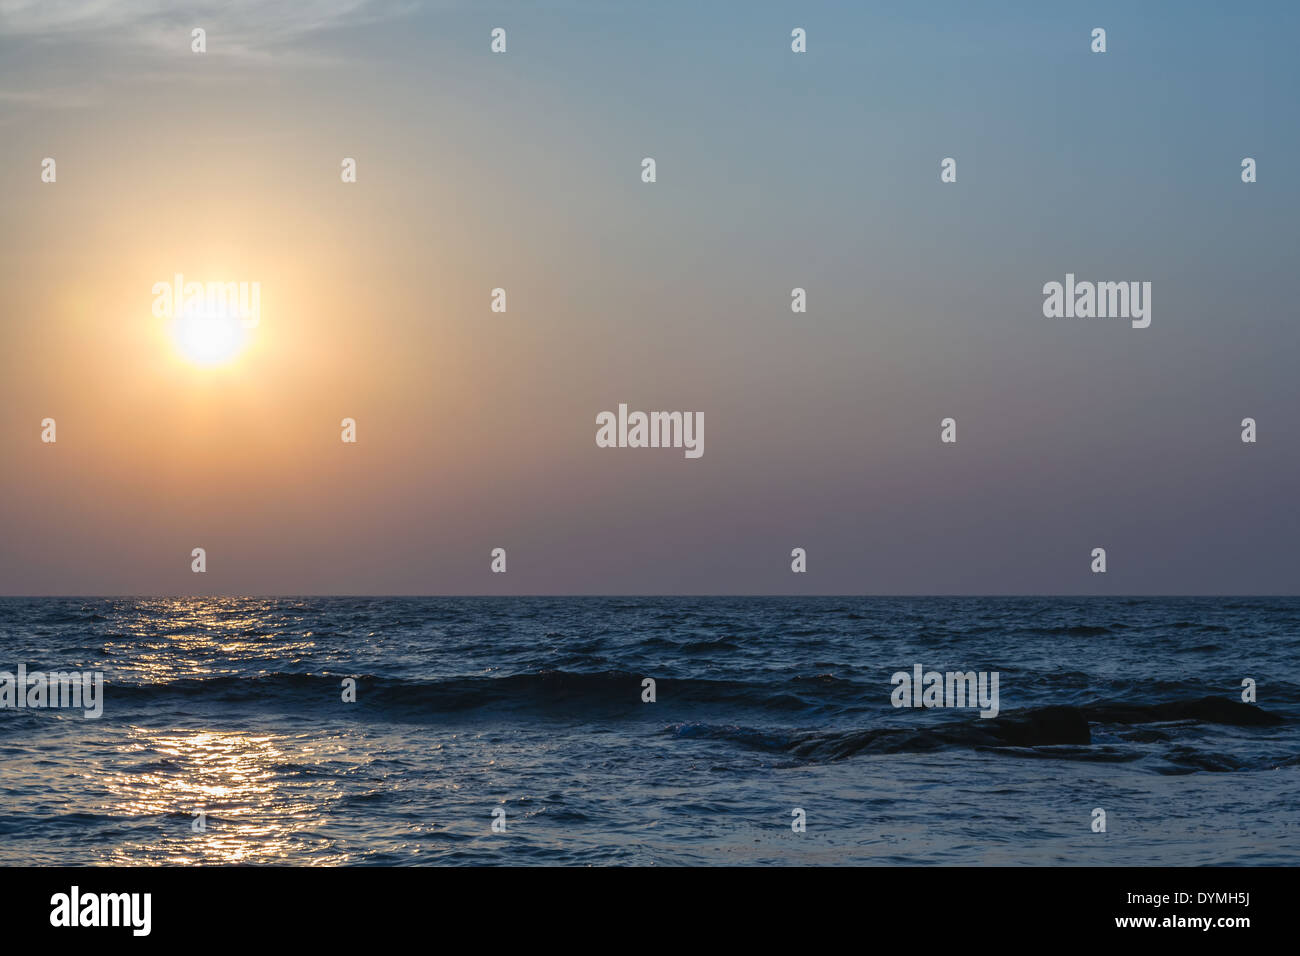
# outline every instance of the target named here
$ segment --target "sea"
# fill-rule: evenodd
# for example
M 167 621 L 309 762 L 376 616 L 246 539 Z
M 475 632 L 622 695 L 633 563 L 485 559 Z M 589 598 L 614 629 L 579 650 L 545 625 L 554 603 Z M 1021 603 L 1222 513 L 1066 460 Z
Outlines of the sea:
M 1298 598 L 788 597 L 0 598 L 0 679 L 25 671 L 102 673 L 101 716 L 68 707 L 0 707 L 0 864 L 575 865 L 1295 865 L 1300 859 L 1300 606 Z M 929 706 L 896 706 L 904 674 L 997 674 L 997 716 L 941 693 Z

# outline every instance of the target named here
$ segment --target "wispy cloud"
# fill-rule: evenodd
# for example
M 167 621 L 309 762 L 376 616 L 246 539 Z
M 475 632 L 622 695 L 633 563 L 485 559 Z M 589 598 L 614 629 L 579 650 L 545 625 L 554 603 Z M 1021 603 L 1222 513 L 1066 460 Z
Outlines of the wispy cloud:
M 74 108 L 86 106 L 92 102 L 92 98 L 85 93 L 74 89 L 56 88 L 44 88 L 31 90 L 0 90 L 0 103 L 10 106 L 38 105 L 53 108 Z
M 238 74 L 173 69 L 167 62 L 189 64 L 191 31 L 198 26 L 206 31 L 207 56 L 223 60 L 238 60 L 241 66 L 310 67 L 338 64 L 340 56 L 308 41 L 311 36 L 394 19 L 414 10 L 414 0 L 207 0 L 181 5 L 165 0 L 0 0 L 0 43 L 8 55 L 0 57 L 0 124 L 25 112 L 89 107 L 105 95 L 105 86 L 144 81 L 156 83 L 229 81 Z M 84 62 L 98 61 L 94 82 L 68 84 L 72 75 L 85 72 Z
M 160 50 L 188 50 L 190 30 L 200 26 L 208 32 L 210 53 L 233 56 L 257 56 L 290 46 L 307 34 L 383 20 L 403 14 L 413 8 L 409 0 L 205 0 L 180 6 L 164 0 L 0 0 L 0 35 L 12 38 L 101 41 L 107 39 L 116 43 Z

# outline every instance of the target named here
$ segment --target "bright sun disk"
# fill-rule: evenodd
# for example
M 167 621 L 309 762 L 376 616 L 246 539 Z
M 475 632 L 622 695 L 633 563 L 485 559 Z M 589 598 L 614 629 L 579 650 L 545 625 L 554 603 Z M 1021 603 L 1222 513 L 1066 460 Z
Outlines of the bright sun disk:
M 193 307 L 173 320 L 171 331 L 177 350 L 189 361 L 202 366 L 217 366 L 233 360 L 243 349 L 247 340 L 247 330 L 241 320 L 227 309 L 218 306 L 214 308 Z

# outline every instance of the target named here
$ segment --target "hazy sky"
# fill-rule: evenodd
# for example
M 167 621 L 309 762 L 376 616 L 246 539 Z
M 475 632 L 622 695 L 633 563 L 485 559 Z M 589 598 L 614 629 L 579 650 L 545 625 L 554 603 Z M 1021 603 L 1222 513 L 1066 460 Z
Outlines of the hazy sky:
M 1300 386 L 1295 292 L 1300 8 L 1293 4 L 781 3 L 73 3 L 0 1 L 0 593 L 1296 593 L 1299 566 Z M 259 281 L 262 313 L 248 350 L 226 367 L 200 369 L 180 356 L 151 307 L 153 285 L 178 273 L 199 281 Z M 595 415 L 618 407 L 703 413 L 706 451 L 597 448 Z M 1042 286 L 1070 273 L 1082 280 L 1152 282 L 1152 320 L 1044 318 Z M 808 573 L 791 573 L 791 548 L 807 548 Z M 940 443 L 940 419 L 957 419 L 957 443 Z M 1107 574 L 1090 573 L 1092 548 L 1107 549 Z M 494 547 L 508 550 L 507 574 L 489 572 Z M 1107 53 L 1089 52 L 1092 28 L 1107 29 Z M 1241 182 L 1242 157 L 1258 160 L 1258 183 Z M 957 159 L 957 183 L 940 183 L 942 158 Z M 808 53 L 790 51 L 792 28 L 807 29 Z M 1258 443 L 1240 441 L 1242 418 L 1257 419 Z M 807 289 L 808 313 L 791 313 L 793 287 Z M 340 182 L 342 158 L 357 159 L 357 183 Z M 191 53 L 191 28 L 207 30 L 207 53 Z M 207 573 L 191 573 L 192 548 L 207 549 Z M 340 441 L 342 418 L 357 420 L 357 444 Z M 507 53 L 491 53 L 489 32 L 507 30 Z M 641 182 L 642 157 L 656 158 L 657 183 Z M 508 312 L 489 310 L 494 287 L 507 289 Z M 41 182 L 43 158 L 57 160 L 57 183 Z M 43 418 L 57 420 L 57 443 L 41 442 Z

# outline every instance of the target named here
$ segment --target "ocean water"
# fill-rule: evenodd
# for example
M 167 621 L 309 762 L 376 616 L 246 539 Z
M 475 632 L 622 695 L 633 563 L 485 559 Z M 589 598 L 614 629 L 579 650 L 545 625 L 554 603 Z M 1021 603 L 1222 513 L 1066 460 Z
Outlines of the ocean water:
M 237 863 L 340 864 L 1296 864 L 1300 853 L 1300 599 L 1014 598 L 664 598 L 386 598 L 0 599 L 0 671 L 103 671 L 103 716 L 96 720 L 66 709 L 0 709 L 0 864 Z M 1000 714 L 988 720 L 972 708 L 894 708 L 892 673 L 925 670 L 998 672 Z M 1257 681 L 1258 705 L 1240 704 L 1243 677 Z M 1094 807 L 1106 811 L 1106 832 L 1092 832 Z M 343 679 L 355 678 L 357 700 L 343 702 Z M 642 701 L 642 679 L 655 680 L 655 702 Z M 804 811 L 806 831 L 792 830 L 795 809 Z M 493 832 L 494 812 L 504 810 L 505 832 Z

